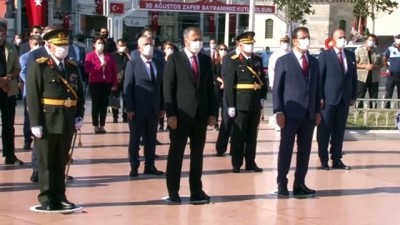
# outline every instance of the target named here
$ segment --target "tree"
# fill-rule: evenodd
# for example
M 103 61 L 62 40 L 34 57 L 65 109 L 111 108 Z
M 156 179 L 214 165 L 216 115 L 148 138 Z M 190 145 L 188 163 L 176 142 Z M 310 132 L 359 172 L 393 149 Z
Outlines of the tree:
M 289 33 L 291 33 L 292 25 L 293 22 L 298 22 L 304 25 L 307 21 L 303 18 L 307 15 L 315 14 L 315 10 L 312 9 L 312 6 L 310 0 L 273 0 L 273 3 L 277 5 L 279 10 L 285 11 L 287 20 L 289 27 Z
M 375 31 L 375 21 L 379 12 L 383 12 L 388 14 L 390 15 L 393 11 L 394 9 L 398 7 L 398 3 L 396 1 L 388 0 L 357 0 L 354 6 L 353 11 L 353 15 L 359 17 L 370 17 L 372 21 L 372 33 L 376 32 Z

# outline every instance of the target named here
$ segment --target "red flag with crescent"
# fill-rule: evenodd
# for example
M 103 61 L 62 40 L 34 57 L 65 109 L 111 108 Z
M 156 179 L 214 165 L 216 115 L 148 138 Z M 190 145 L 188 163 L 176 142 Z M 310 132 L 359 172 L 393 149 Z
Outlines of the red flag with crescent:
M 109 6 L 110 12 L 111 13 L 121 14 L 124 13 L 124 4 L 122 3 L 110 3 L 110 8 Z
M 96 7 L 95 9 L 95 13 L 98 14 L 102 15 L 103 13 L 103 0 L 95 0 Z
M 47 22 L 46 21 L 46 16 L 47 0 L 26 0 L 25 2 L 27 11 L 28 21 L 30 27 L 35 26 L 46 26 Z
M 158 29 L 158 12 L 151 12 L 151 28 L 153 31 L 157 31 Z

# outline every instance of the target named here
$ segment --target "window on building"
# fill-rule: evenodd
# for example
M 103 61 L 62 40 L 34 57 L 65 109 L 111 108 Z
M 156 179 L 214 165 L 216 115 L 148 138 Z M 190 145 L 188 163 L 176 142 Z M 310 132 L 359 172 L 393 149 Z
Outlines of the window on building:
M 273 38 L 274 22 L 272 19 L 267 19 L 265 22 L 265 38 Z
M 338 28 L 343 30 L 346 31 L 347 26 L 347 22 L 344 20 L 340 20 L 339 23 L 339 27 Z

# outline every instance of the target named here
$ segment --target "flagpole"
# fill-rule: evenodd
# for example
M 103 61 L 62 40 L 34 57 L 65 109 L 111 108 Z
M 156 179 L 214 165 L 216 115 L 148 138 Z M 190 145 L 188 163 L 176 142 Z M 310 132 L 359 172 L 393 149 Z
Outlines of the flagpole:
M 248 30 L 250 31 L 254 31 L 254 27 L 255 15 L 255 0 L 250 0 L 249 7 L 249 15 Z

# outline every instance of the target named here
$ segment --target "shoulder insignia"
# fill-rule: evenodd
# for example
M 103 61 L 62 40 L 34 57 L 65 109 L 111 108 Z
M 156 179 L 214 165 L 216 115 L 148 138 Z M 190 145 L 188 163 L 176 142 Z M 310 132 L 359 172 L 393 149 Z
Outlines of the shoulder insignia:
M 76 62 L 72 60 L 68 59 L 67 58 L 66 62 L 71 65 L 76 66 L 78 66 Z
M 240 56 L 238 54 L 236 54 L 232 56 L 231 55 L 231 59 L 236 59 Z
M 36 62 L 39 64 L 42 64 L 48 62 L 49 60 L 49 58 L 47 57 L 42 57 L 37 59 L 36 58 Z

